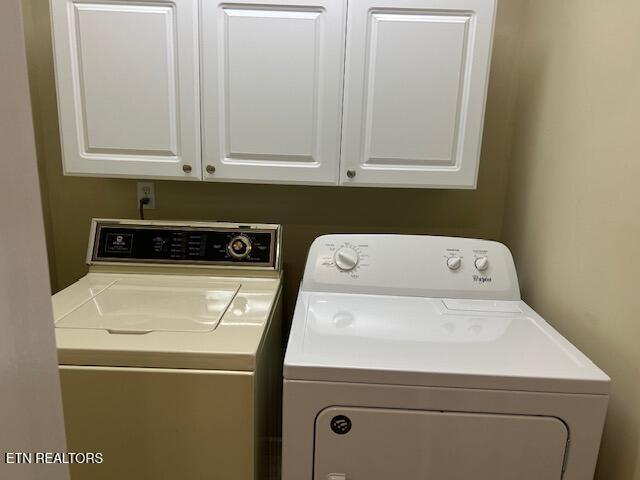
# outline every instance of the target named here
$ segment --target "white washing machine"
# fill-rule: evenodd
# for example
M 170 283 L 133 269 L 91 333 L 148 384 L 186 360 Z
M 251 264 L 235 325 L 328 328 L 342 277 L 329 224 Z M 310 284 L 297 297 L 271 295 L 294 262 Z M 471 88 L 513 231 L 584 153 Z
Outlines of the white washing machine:
M 281 368 L 281 288 L 280 227 L 276 225 L 242 225 L 223 223 L 93 220 L 88 252 L 89 274 L 53 297 L 56 336 L 59 358 L 68 447 L 70 452 L 100 452 L 104 463 L 71 466 L 72 479 L 147 480 L 168 479 L 261 480 L 265 477 L 267 440 L 279 435 Z
M 609 377 L 521 300 L 513 258 L 504 244 L 474 239 L 399 235 L 329 235 L 318 238 L 311 247 L 296 307 L 284 363 L 283 480 L 516 480 L 585 480 L 593 478 L 608 401 Z

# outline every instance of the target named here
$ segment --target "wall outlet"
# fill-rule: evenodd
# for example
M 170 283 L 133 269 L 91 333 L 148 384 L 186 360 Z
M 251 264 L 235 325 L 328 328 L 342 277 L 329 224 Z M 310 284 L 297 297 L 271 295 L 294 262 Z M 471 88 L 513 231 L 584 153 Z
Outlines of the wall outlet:
M 145 197 L 149 198 L 149 204 L 144 205 L 144 209 L 155 209 L 155 190 L 153 182 L 137 182 L 137 206 L 139 206 L 141 198 Z

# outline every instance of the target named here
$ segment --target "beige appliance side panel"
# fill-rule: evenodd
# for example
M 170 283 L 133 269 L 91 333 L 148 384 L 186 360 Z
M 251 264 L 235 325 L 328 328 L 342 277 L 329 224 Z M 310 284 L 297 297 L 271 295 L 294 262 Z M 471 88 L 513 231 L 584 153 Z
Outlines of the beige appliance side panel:
M 102 452 L 105 460 L 101 465 L 71 465 L 72 480 L 148 480 L 169 479 L 254 480 L 254 427 L 253 402 L 254 376 L 252 372 L 243 372 L 62 366 L 60 369 L 69 452 Z
M 349 479 L 385 480 L 394 478 L 398 479 L 497 480 L 558 480 L 562 475 L 563 460 L 568 434 L 565 424 L 556 418 L 518 415 L 495 415 L 491 414 L 366 408 L 333 407 L 323 410 L 316 419 L 314 480 L 327 480 L 333 474 Z
M 282 290 L 279 288 L 266 332 L 256 358 L 255 394 L 256 455 L 256 479 L 261 480 L 280 479 L 279 465 L 281 458 L 281 453 L 282 389 L 283 382 L 282 375 L 283 356 L 282 333 Z

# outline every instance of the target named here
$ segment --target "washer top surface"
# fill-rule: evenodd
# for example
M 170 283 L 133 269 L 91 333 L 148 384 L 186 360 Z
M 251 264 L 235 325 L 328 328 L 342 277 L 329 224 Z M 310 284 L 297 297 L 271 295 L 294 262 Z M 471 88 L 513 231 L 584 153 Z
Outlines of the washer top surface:
M 319 237 L 311 247 L 295 311 L 285 359 L 284 377 L 291 380 L 302 380 L 567 393 L 608 394 L 609 377 L 521 300 L 515 269 L 510 252 L 500 243 L 474 239 L 407 235 L 336 235 Z
M 93 220 L 87 258 L 89 274 L 52 297 L 59 361 L 61 365 L 121 367 L 183 368 L 210 370 L 255 370 L 256 357 L 281 293 L 280 228 L 276 225 L 244 225 L 224 223 L 114 220 Z
M 124 277 L 114 280 L 105 287 L 89 293 L 92 297 L 55 322 L 57 328 L 96 329 L 106 330 L 111 333 L 140 334 L 163 331 L 186 332 L 209 332 L 215 329 L 238 291 L 242 284 L 235 282 L 225 282 L 218 279 L 182 277 Z
M 203 276 L 92 272 L 52 297 L 59 360 L 61 364 L 143 367 L 245 370 L 252 370 L 255 366 L 255 357 L 265 330 L 280 292 L 280 278 L 209 277 Z

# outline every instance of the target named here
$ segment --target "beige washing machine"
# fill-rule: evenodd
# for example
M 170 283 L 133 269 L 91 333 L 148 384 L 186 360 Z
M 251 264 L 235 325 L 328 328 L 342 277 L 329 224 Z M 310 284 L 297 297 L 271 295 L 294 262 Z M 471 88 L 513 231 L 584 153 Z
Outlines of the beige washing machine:
M 56 336 L 69 452 L 101 452 L 102 464 L 71 465 L 72 480 L 144 480 L 175 479 L 250 480 L 266 478 L 269 441 L 279 435 L 281 348 L 281 288 L 280 227 L 276 225 L 244 225 L 223 223 L 93 220 L 87 257 L 90 273 L 53 297 Z

